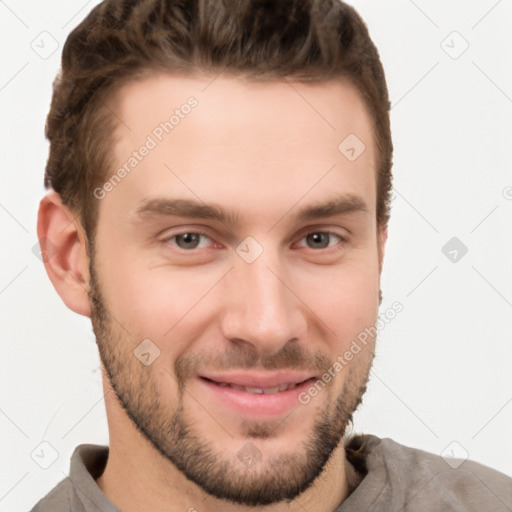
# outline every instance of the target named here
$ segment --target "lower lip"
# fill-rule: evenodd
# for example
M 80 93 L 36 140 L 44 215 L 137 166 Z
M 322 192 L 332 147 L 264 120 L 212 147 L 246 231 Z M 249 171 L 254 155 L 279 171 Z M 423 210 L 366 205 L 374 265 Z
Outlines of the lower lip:
M 211 395 L 236 412 L 245 416 L 262 417 L 276 417 L 287 413 L 301 404 L 299 400 L 299 395 L 308 389 L 314 381 L 314 377 L 296 386 L 295 388 L 271 394 L 264 394 L 251 393 L 226 386 L 222 387 L 204 378 L 198 378 L 200 384 L 209 391 Z

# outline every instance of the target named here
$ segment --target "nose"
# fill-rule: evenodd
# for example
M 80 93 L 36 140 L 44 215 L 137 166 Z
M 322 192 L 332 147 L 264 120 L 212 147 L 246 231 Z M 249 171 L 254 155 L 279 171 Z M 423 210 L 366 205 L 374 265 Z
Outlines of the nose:
M 276 258 L 268 258 L 265 253 L 251 263 L 244 262 L 241 258 L 235 261 L 234 268 L 229 274 L 223 291 L 225 300 L 221 323 L 221 327 L 224 337 L 234 343 L 252 345 L 260 356 L 271 355 L 278 352 L 289 342 L 302 340 L 307 332 L 307 319 L 305 315 L 306 308 L 303 301 L 294 293 L 293 284 Z

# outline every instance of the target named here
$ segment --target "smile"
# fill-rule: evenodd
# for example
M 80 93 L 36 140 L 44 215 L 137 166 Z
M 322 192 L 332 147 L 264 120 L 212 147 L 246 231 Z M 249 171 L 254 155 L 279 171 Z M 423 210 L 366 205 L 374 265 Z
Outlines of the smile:
M 285 415 L 301 405 L 298 398 L 316 379 L 311 373 L 285 371 L 287 372 L 276 372 L 252 373 L 240 372 L 220 374 L 200 375 L 196 381 L 201 387 L 203 394 L 208 397 L 208 403 L 219 410 L 230 410 L 241 416 L 255 419 L 274 418 Z
M 244 386 L 239 385 L 230 383 L 210 381 L 221 387 L 227 387 L 241 391 L 254 394 L 275 394 L 284 391 L 294 389 L 298 385 L 297 383 L 283 384 L 279 386 L 269 387 L 265 388 Z

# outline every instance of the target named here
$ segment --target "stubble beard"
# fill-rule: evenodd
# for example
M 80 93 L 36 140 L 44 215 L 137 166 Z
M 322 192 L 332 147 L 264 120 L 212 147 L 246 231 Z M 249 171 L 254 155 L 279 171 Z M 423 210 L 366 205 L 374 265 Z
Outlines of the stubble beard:
M 104 370 L 122 408 L 138 430 L 162 456 L 182 472 L 186 478 L 215 498 L 247 506 L 263 506 L 294 499 L 310 487 L 323 470 L 342 438 L 365 392 L 374 355 L 373 347 L 366 346 L 366 361 L 358 367 L 350 366 L 342 391 L 316 418 L 310 433 L 300 446 L 294 446 L 291 451 L 274 455 L 264 454 L 256 446 L 259 440 L 286 434 L 277 422 L 241 421 L 240 432 L 247 441 L 241 443 L 236 455 L 226 455 L 227 450 L 218 452 L 194 430 L 194 420 L 187 416 L 183 399 L 186 392 L 186 380 L 180 377 L 186 364 L 181 366 L 178 359 L 174 367 L 178 389 L 175 410 L 158 387 L 151 366 L 144 366 L 133 354 L 128 335 L 109 314 L 101 294 L 91 257 L 90 274 L 90 287 L 91 319 Z M 293 411 L 285 420 L 293 422 Z M 244 450 L 250 456 L 244 457 Z

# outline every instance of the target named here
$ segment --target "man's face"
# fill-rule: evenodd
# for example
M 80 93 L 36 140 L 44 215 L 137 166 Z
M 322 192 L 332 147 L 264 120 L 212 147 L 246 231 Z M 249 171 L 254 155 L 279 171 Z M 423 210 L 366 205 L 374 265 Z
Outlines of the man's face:
M 119 169 L 145 144 L 149 151 L 140 151 L 137 160 L 100 201 L 99 220 L 91 272 L 92 319 L 103 364 L 122 407 L 153 448 L 211 495 L 240 503 L 261 505 L 295 497 L 317 477 L 339 442 L 365 388 L 374 352 L 374 338 L 341 370 L 333 365 L 350 347 L 351 342 L 377 319 L 379 299 L 379 246 L 385 239 L 376 226 L 375 150 L 370 119 L 355 88 L 342 81 L 308 85 L 283 81 L 256 83 L 233 78 L 197 78 L 160 75 L 127 85 L 118 95 L 120 124 L 113 153 Z M 335 201 L 341 208 L 299 216 L 300 212 Z M 199 214 L 206 206 L 227 214 L 221 219 Z M 159 124 L 168 120 L 179 109 L 167 133 Z M 192 108 L 181 108 L 191 96 L 197 101 Z M 354 141 L 354 135 L 367 147 L 364 151 Z M 316 396 L 308 391 L 318 379 Z M 321 378 L 330 369 L 331 378 Z

